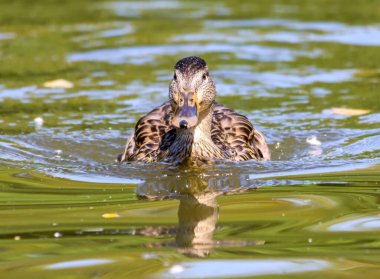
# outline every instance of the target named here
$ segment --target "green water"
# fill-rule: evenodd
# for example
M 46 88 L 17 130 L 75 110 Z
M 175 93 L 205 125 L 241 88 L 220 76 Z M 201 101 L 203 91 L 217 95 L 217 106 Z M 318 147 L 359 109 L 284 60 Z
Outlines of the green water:
M 380 270 L 380 104 L 379 94 L 380 70 L 380 1 L 313 1 L 309 0 L 231 1 L 42 1 L 0 1 L 0 278 L 219 278 L 223 277 L 344 278 L 378 278 Z M 177 60 L 188 55 L 199 55 L 207 61 L 218 90 L 218 101 L 243 113 L 266 135 L 272 151 L 272 162 L 220 163 L 200 169 L 179 169 L 164 165 L 118 164 L 114 162 L 139 117 L 166 100 L 171 70 Z M 72 89 L 44 88 L 43 82 L 64 78 L 74 84 Z M 333 108 L 363 109 L 368 112 L 354 116 L 337 114 Z M 321 145 L 310 145 L 306 140 L 314 135 Z M 44 120 L 41 126 L 35 120 L 38 116 Z

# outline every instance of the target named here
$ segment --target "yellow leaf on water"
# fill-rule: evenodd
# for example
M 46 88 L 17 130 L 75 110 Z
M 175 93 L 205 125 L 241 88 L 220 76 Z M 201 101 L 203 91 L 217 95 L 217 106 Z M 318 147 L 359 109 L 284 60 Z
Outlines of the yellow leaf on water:
M 74 87 L 73 83 L 64 79 L 56 79 L 58 80 L 48 81 L 43 83 L 43 86 L 47 88 L 60 88 L 69 89 Z
M 120 215 L 116 213 L 106 213 L 102 214 L 102 217 L 106 219 L 119 218 L 120 218 Z
M 331 108 L 329 111 L 334 114 L 340 115 L 351 116 L 357 116 L 367 114 L 371 112 L 370 110 L 366 109 L 359 109 L 341 108 Z
M 355 74 L 355 76 L 360 77 L 365 77 L 376 78 L 380 77 L 380 71 L 378 69 L 374 68 L 365 68 L 367 69 L 362 69 L 358 70 Z

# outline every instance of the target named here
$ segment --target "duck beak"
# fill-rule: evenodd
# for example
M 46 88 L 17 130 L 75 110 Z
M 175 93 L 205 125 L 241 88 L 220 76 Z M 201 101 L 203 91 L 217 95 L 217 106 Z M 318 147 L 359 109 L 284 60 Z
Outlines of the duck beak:
M 199 111 L 199 104 L 194 93 L 189 93 L 191 94 L 184 94 L 183 98 L 183 102 L 179 105 L 174 115 L 172 123 L 176 128 L 187 129 L 191 128 L 197 125 L 198 121 Z

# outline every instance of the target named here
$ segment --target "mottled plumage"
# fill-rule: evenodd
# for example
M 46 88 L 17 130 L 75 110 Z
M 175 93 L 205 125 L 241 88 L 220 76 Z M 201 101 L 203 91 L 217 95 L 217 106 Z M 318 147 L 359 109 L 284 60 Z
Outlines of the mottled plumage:
M 212 122 L 211 137 L 218 147 L 225 149 L 232 153 L 232 158 L 228 158 L 235 161 L 243 161 L 252 159 L 261 160 L 259 159 L 270 160 L 270 153 L 264 137 L 261 132 L 255 130 L 252 124 L 246 117 L 220 104 L 217 104 L 214 109 Z
M 203 59 L 196 57 L 189 57 L 181 60 L 174 67 L 174 76 L 169 88 L 169 101 L 156 108 L 140 119 L 136 125 L 134 135 L 128 139 L 124 153 L 118 157 L 119 161 L 157 162 L 162 161 L 179 164 L 196 159 L 204 161 L 211 161 L 221 159 L 236 161 L 255 160 L 270 160 L 270 153 L 263 135 L 257 131 L 246 117 L 222 105 L 215 102 L 215 86 L 208 72 L 207 66 Z

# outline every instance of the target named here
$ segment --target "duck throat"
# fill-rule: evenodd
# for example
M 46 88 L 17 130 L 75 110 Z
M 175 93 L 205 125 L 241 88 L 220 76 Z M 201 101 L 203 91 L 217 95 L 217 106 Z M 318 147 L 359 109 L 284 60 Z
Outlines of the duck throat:
M 223 158 L 223 155 L 220 150 L 213 142 L 211 138 L 211 129 L 213 113 L 213 107 L 210 107 L 208 110 L 201 112 L 199 116 L 199 120 L 198 124 L 194 128 L 188 129 L 176 129 L 176 137 L 172 145 L 169 147 L 166 159 L 165 161 L 171 162 L 175 164 L 180 164 L 184 162 L 188 159 L 205 159 L 209 160 L 210 159 Z
M 176 137 L 173 143 L 172 143 L 168 149 L 167 153 L 167 157 L 165 159 L 166 162 L 170 162 L 176 165 L 183 163 L 187 159 L 191 156 L 192 146 L 194 138 L 194 135 L 192 129 L 176 129 Z

